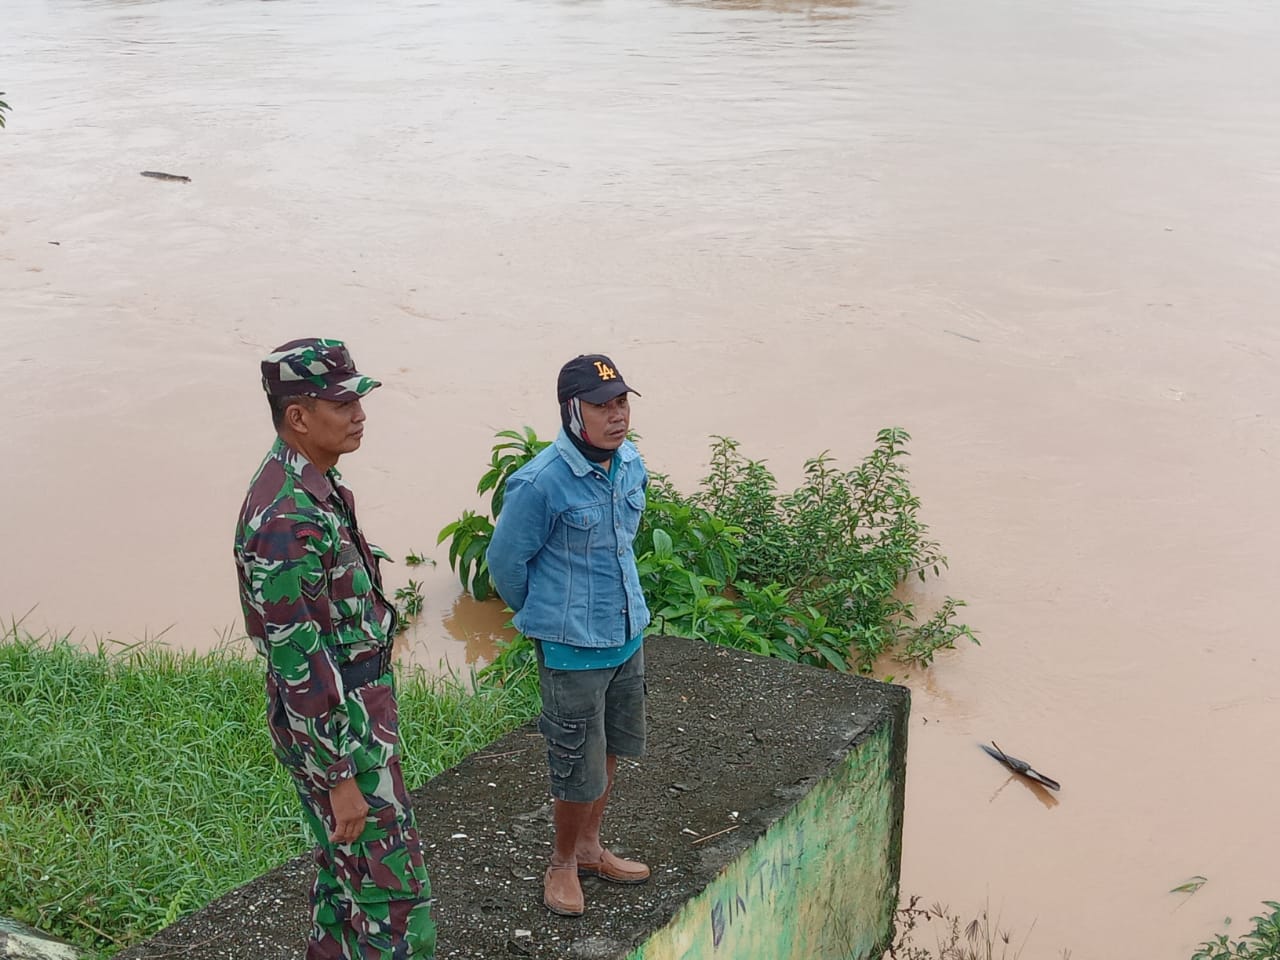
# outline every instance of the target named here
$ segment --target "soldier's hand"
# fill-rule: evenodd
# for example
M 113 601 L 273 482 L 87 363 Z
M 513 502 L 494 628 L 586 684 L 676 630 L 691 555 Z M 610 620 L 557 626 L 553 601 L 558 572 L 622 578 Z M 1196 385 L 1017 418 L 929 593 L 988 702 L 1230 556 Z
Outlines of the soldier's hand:
M 336 825 L 329 838 L 331 842 L 347 844 L 356 841 L 363 831 L 369 807 L 354 778 L 340 781 L 329 793 L 329 797 Z

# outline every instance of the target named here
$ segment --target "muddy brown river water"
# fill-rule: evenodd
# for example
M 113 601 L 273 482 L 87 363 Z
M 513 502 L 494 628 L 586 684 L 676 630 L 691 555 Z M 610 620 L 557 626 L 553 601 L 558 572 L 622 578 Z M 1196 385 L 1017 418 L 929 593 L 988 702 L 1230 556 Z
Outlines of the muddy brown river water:
M 527 423 L 549 436 L 557 426 L 552 385 L 560 361 L 579 351 L 608 351 L 642 393 L 633 414 L 648 463 L 688 488 L 703 474 L 709 434 L 729 434 L 793 483 L 804 458 L 828 448 L 850 465 L 890 423 L 912 432 L 913 480 L 952 566 L 919 600 L 961 596 L 983 644 L 946 654 L 914 687 L 903 887 L 969 915 L 989 902 L 1028 958 L 1183 958 L 1229 914 L 1237 931 L 1263 898 L 1279 898 L 1280 689 L 1271 590 L 1279 577 L 1280 383 L 1280 7 L 1250 0 L 886 0 L 872 3 L 728 0 L 562 0 L 348 3 L 205 0 L 5 0 L 0 83 L 14 109 L 0 140 L 0 432 L 4 452 L 0 612 L 36 629 L 203 648 L 239 630 L 229 539 L 244 486 L 271 438 L 255 363 L 271 346 L 298 335 L 338 335 L 386 386 L 372 397 L 364 449 L 344 461 L 367 531 L 397 556 L 419 549 L 443 564 L 424 575 L 429 608 L 409 638 L 417 662 L 463 670 L 490 654 L 502 610 L 460 598 L 434 538 L 474 497 L 494 431 Z M 1054 796 L 1011 779 L 976 747 L 991 738 L 1064 784 Z M 1192 897 L 1168 891 L 1195 874 L 1209 879 Z M 188 175 L 189 184 L 139 177 L 142 169 Z

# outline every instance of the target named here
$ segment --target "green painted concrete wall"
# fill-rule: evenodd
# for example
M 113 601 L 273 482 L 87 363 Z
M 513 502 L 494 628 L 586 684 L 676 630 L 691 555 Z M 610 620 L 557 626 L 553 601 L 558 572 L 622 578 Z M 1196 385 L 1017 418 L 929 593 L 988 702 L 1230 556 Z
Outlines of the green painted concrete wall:
M 890 939 L 895 908 L 901 844 L 902 791 L 905 760 L 905 732 L 889 721 L 861 742 L 785 816 L 727 866 L 664 927 L 628 956 L 629 960 L 862 960 L 879 956 Z

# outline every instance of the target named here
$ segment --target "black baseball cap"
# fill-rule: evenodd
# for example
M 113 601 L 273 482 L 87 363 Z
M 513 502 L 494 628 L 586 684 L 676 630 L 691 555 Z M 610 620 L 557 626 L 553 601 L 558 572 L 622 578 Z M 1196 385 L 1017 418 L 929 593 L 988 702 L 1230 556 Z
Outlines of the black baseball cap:
M 599 354 L 580 355 L 564 364 L 559 373 L 557 385 L 558 401 L 562 403 L 575 397 L 588 403 L 602 404 L 626 392 L 640 394 L 626 384 L 616 366 L 607 356 Z

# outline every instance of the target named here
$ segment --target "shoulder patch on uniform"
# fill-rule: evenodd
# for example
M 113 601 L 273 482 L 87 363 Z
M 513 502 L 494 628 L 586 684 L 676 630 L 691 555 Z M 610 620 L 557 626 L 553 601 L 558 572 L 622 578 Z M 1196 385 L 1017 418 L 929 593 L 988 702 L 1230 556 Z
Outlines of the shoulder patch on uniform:
M 309 539 L 324 540 L 324 531 L 319 525 L 313 522 L 305 521 L 300 521 L 295 523 L 294 530 L 294 534 L 297 539 Z

